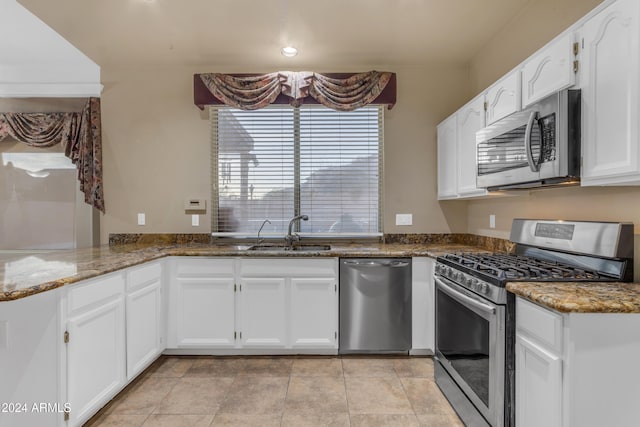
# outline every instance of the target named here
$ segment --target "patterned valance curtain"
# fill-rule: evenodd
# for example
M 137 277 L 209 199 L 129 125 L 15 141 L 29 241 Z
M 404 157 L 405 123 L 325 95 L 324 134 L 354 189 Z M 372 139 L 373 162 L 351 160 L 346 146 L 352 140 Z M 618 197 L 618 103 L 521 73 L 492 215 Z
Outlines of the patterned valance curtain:
M 216 73 L 200 74 L 200 78 L 208 90 L 223 103 L 232 107 L 245 110 L 253 110 L 263 108 L 274 102 L 279 95 L 283 94 L 291 98 L 291 105 L 299 105 L 305 97 L 310 96 L 319 103 L 333 109 L 341 111 L 351 111 L 371 103 L 382 93 L 394 73 L 373 71 L 356 74 L 344 79 L 334 78 L 313 72 L 299 72 L 281 71 L 257 76 L 237 76 Z
M 85 197 L 85 202 L 105 213 L 102 182 L 102 151 L 101 128 L 100 98 L 89 98 L 81 112 L 63 113 L 0 113 L 0 141 L 8 136 L 34 147 L 48 147 L 58 144 L 62 144 L 65 154 L 77 167 L 80 187 Z

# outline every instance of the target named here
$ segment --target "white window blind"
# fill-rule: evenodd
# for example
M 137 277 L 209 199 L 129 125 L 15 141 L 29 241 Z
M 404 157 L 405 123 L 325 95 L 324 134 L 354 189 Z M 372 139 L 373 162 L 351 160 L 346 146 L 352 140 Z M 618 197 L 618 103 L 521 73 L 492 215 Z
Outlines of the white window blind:
M 338 112 L 322 106 L 313 105 L 296 108 L 288 106 L 275 106 L 253 111 L 244 111 L 222 106 L 210 107 L 214 212 L 212 216 L 212 230 L 217 236 L 254 236 L 266 218 L 272 223 L 264 226 L 261 236 L 281 237 L 286 234 L 289 221 L 294 215 L 303 214 L 309 217 L 308 221 L 300 222 L 300 235 L 329 237 L 336 236 L 377 236 L 381 234 L 381 196 L 383 129 L 383 106 L 369 106 L 350 112 Z

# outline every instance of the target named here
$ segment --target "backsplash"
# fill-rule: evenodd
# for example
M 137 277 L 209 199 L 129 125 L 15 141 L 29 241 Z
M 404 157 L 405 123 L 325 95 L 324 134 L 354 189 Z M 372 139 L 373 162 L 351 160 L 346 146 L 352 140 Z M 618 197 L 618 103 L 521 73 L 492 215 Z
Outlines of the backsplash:
M 493 237 L 465 234 L 437 234 L 385 234 L 382 239 L 383 243 L 390 244 L 461 244 L 481 247 L 493 252 L 513 252 L 515 244 L 507 240 Z M 173 234 L 169 233 L 131 234 L 122 233 L 120 234 L 109 234 L 109 246 L 129 244 L 164 245 L 199 243 L 209 243 L 214 244 L 211 235 L 206 233 L 192 234 Z
M 129 244 L 156 244 L 160 245 L 175 244 L 202 243 L 211 243 L 211 235 L 207 233 L 189 234 L 154 233 L 144 234 L 131 234 L 121 233 L 119 234 L 109 234 L 109 246 Z
M 481 247 L 493 252 L 503 252 L 512 253 L 516 245 L 508 240 L 499 238 L 469 234 L 458 234 L 455 233 L 451 234 L 384 234 L 384 243 L 419 244 L 461 244 Z

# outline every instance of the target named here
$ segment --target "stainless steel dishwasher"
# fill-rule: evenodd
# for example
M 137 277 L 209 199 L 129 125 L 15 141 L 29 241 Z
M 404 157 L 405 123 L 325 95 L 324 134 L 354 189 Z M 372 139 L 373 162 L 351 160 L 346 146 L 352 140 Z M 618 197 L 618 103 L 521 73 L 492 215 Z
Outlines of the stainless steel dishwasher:
M 339 353 L 405 353 L 410 350 L 412 343 L 411 258 L 397 258 L 389 259 L 368 258 L 364 259 L 340 259 L 340 332 Z

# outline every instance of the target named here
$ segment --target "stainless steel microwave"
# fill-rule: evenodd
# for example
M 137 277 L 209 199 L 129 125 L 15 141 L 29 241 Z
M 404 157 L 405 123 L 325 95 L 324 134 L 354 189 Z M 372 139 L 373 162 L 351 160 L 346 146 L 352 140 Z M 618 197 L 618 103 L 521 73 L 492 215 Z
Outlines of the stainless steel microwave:
M 477 188 L 486 188 L 490 191 L 558 185 L 578 184 L 580 179 L 580 136 L 581 102 L 579 90 L 563 90 L 543 99 L 524 110 L 510 115 L 476 133 L 477 163 Z

